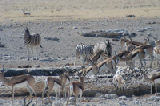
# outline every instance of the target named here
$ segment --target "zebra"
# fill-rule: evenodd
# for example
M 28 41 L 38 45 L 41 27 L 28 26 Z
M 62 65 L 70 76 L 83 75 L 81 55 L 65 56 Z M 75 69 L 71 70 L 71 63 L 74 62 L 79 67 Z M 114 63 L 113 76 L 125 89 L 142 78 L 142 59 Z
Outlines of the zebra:
M 36 50 L 39 45 L 42 48 L 42 46 L 40 44 L 41 43 L 41 38 L 40 35 L 38 33 L 35 34 L 35 33 L 31 35 L 28 28 L 26 27 L 25 32 L 24 32 L 24 45 L 28 48 L 28 60 L 29 60 L 29 47 L 31 50 L 33 55 L 35 53 L 35 51 L 33 50 L 35 46 L 36 47 Z M 37 58 L 37 53 L 36 53 L 36 58 L 35 59 L 38 60 L 38 58 Z M 36 52 L 38 52 L 36 51 Z
M 78 58 L 82 57 L 83 59 L 83 66 L 84 64 L 85 61 L 90 62 L 91 62 L 91 60 L 92 56 L 96 55 L 99 51 L 103 50 L 104 51 L 103 56 L 101 60 L 102 61 L 105 59 L 112 57 L 112 47 L 108 39 L 108 42 L 101 42 L 94 45 L 85 45 L 82 43 L 80 43 L 80 44 L 76 46 L 76 59 L 74 63 L 74 65 L 75 65 Z
M 100 51 L 102 51 L 100 50 L 104 51 L 103 56 L 101 56 L 99 60 L 100 62 L 108 58 L 111 58 L 112 56 L 112 46 L 110 42 L 109 43 L 109 39 L 107 43 L 107 40 L 103 42 L 96 43 L 94 47 L 93 52 L 95 55 Z
M 91 58 L 93 54 L 93 51 L 94 45 L 85 45 L 82 43 L 80 43 L 80 44 L 76 46 L 76 59 L 74 63 L 74 67 L 76 64 L 76 62 L 78 58 L 82 57 L 83 61 L 83 66 L 85 61 L 89 62 L 89 58 Z

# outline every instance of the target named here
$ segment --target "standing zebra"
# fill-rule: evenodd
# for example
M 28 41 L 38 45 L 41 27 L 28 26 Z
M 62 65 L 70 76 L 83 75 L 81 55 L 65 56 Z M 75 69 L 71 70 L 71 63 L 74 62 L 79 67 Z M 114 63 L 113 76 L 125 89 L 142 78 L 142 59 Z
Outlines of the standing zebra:
M 100 62 L 108 58 L 111 58 L 112 56 L 112 46 L 110 42 L 109 43 L 109 39 L 107 42 L 107 40 L 103 42 L 96 43 L 93 50 L 93 53 L 96 54 L 100 51 L 104 51 L 103 55 L 104 56 L 100 57 L 99 62 Z
M 93 51 L 94 45 L 85 45 L 82 43 L 80 43 L 80 44 L 76 46 L 76 59 L 74 63 L 75 66 L 76 64 L 76 62 L 78 58 L 82 57 L 83 59 L 83 66 L 85 61 L 89 62 L 89 60 L 92 56 L 93 55 Z
M 27 27 L 26 27 L 24 35 L 24 44 L 28 49 L 28 61 L 29 59 L 29 47 L 31 50 L 33 55 L 35 53 L 34 49 L 33 51 L 34 47 L 36 47 L 36 50 L 38 46 L 42 47 L 40 44 L 41 40 L 40 35 L 38 33 L 34 34 L 31 35 Z M 37 54 L 37 49 L 36 51 L 36 58 L 34 59 L 38 59 L 37 56 L 38 52 Z
M 109 39 L 107 43 L 107 41 L 98 43 L 95 45 L 85 45 L 82 43 L 76 46 L 76 59 L 74 63 L 74 65 L 76 64 L 76 60 L 81 57 L 83 58 L 83 66 L 84 64 L 85 61 L 90 62 L 90 58 L 91 60 L 92 56 L 96 55 L 99 51 L 104 51 L 102 58 L 100 61 L 100 62 L 108 58 L 108 57 L 112 57 L 112 46 L 109 41 Z

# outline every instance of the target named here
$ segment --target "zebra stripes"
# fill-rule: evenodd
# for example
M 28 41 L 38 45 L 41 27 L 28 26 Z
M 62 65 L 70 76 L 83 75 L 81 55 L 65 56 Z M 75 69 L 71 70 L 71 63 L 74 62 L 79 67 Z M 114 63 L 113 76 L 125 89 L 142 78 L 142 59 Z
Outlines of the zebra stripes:
M 39 34 L 38 33 L 31 35 L 28 29 L 28 28 L 25 29 L 24 38 L 24 44 L 26 45 L 30 45 L 35 46 L 40 45 L 41 39 Z
M 109 39 L 107 43 L 107 41 L 103 42 L 96 43 L 93 50 L 93 53 L 96 54 L 100 51 L 102 51 L 100 50 L 104 51 L 103 55 L 100 59 L 100 61 L 102 61 L 108 58 L 111 58 L 112 56 L 112 46 L 109 41 Z
M 34 47 L 38 47 L 39 46 L 42 48 L 41 44 L 40 46 L 41 41 L 41 38 L 39 34 L 38 33 L 34 34 L 31 35 L 28 29 L 28 28 L 25 29 L 24 38 L 24 45 L 28 47 L 28 61 L 29 59 L 29 47 L 32 51 L 32 54 L 34 54 L 34 50 L 33 52 Z M 37 56 L 38 53 L 36 53 L 36 59 L 38 59 Z M 36 52 L 37 52 L 37 51 L 36 50 Z
M 102 60 L 109 58 L 107 57 L 112 57 L 112 47 L 110 43 L 109 44 L 109 39 L 108 42 L 102 42 L 98 43 L 95 45 L 85 45 L 82 43 L 76 46 L 76 59 L 74 64 L 74 66 L 78 58 L 82 57 L 83 59 L 83 66 L 85 61 L 90 62 L 90 61 L 92 57 L 92 56 L 96 55 L 99 51 L 104 51 L 103 54 L 101 61 Z
M 93 54 L 93 51 L 94 45 L 85 45 L 82 43 L 76 46 L 76 59 L 74 65 L 75 65 L 78 58 L 82 57 L 83 59 L 83 66 L 85 61 L 89 62 L 89 58 L 91 58 Z

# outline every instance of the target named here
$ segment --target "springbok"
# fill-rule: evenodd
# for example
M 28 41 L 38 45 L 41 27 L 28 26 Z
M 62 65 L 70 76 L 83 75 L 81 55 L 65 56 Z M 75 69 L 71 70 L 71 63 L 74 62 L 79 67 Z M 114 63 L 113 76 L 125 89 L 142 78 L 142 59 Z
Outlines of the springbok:
M 134 70 L 133 69 L 135 64 L 135 60 L 139 59 L 140 63 L 141 67 L 140 65 L 140 71 L 142 67 L 142 59 L 143 61 L 145 57 L 145 51 L 144 53 L 143 49 L 137 49 L 128 54 L 128 56 L 124 58 L 119 58 L 121 62 L 129 62 L 130 64 L 130 69 Z M 146 64 L 145 61 L 144 62 L 144 64 Z M 144 66 L 145 66 L 146 65 L 144 65 Z
M 79 82 L 73 82 L 69 85 L 68 94 L 69 95 L 68 98 L 69 100 L 69 98 L 72 94 L 75 95 L 75 106 L 76 106 L 76 100 L 80 94 L 80 102 L 81 104 L 81 99 L 84 89 L 84 73 L 81 75 L 79 75 Z M 67 103 L 68 105 L 68 100 Z
M 144 54 L 149 54 L 149 55 L 151 59 L 150 68 L 152 68 L 152 64 L 154 59 L 153 56 L 153 46 L 151 45 L 139 45 L 141 46 L 137 46 L 136 49 L 141 49 L 146 53 Z
M 97 43 L 94 45 L 93 51 L 94 55 L 98 53 L 99 51 L 103 50 L 104 52 L 100 59 L 102 59 L 99 61 L 102 61 L 108 58 L 112 57 L 112 46 L 110 42 L 109 43 L 109 39 L 107 43 L 107 39 L 106 41 Z
M 35 83 L 35 79 L 32 75 L 26 74 L 18 76 L 14 76 L 10 78 L 6 78 L 5 79 L 4 74 L 2 71 L 0 74 L 0 79 L 5 85 L 13 87 L 12 88 L 12 106 L 14 104 L 13 100 L 14 102 L 14 92 L 15 88 L 19 88 L 26 87 L 28 90 L 30 94 L 30 96 L 28 100 L 29 101 L 33 100 L 30 98 L 32 98 L 32 94 L 34 93 L 36 98 L 36 104 L 37 102 L 37 97 L 36 93 L 34 89 L 36 89 L 34 87 Z
M 131 52 L 137 47 L 134 45 L 129 45 L 126 49 L 127 51 Z
M 61 86 L 64 86 L 61 84 L 64 84 L 63 80 L 64 81 L 63 79 L 64 75 L 63 74 L 59 76 L 61 77 L 59 78 L 55 78 L 49 77 L 46 79 L 45 79 L 44 83 L 45 87 L 44 85 L 44 90 L 42 94 L 42 105 L 43 103 L 44 94 L 48 89 L 47 97 L 48 95 L 48 99 L 51 105 L 52 105 L 52 103 L 49 97 L 50 93 L 51 93 L 52 89 L 55 90 L 56 94 L 56 103 L 57 101 L 57 91 L 59 95 L 58 95 L 60 98 L 60 92 Z
M 94 64 L 93 66 L 89 66 L 88 68 L 85 68 L 75 73 L 75 75 L 83 74 L 86 75 L 96 75 L 98 73 L 97 68 Z
M 126 44 L 127 46 L 132 45 L 138 46 L 143 45 L 145 45 L 149 42 L 147 40 L 143 43 L 136 41 L 128 41 Z
M 116 74 L 116 72 L 113 67 L 113 65 L 112 58 L 107 58 L 109 59 L 106 59 L 103 61 L 97 64 L 99 65 L 96 66 L 99 72 L 102 73 L 102 71 L 106 70 L 105 71 L 107 70 L 111 72 L 112 74 Z
M 151 95 L 152 93 L 152 84 L 153 82 L 156 90 L 156 96 L 157 94 L 157 88 L 156 83 L 160 83 L 160 73 L 156 74 L 153 74 L 149 75 L 143 74 L 143 76 L 144 80 L 151 83 Z
M 136 41 L 132 41 L 131 37 L 129 37 L 131 41 L 130 41 L 126 39 L 121 39 L 120 43 L 121 45 L 120 52 L 123 46 L 127 46 L 127 47 L 131 45 L 138 46 L 143 45 L 147 45 L 148 43 L 149 42 L 145 39 L 144 38 L 145 42 L 143 43 Z
M 67 85 L 69 85 L 70 81 L 70 79 L 68 73 L 69 72 L 63 72 L 65 73 L 61 76 L 62 84 L 62 91 L 66 90 L 65 91 L 65 98 L 66 96 Z
M 130 52 L 127 50 L 123 50 L 125 51 L 122 51 L 117 54 L 114 54 L 116 55 L 112 57 L 112 61 L 114 66 L 114 70 L 116 70 L 116 66 L 119 62 L 119 58 L 122 58 L 127 57 Z
M 119 89 L 123 88 L 123 91 L 125 86 L 126 88 L 126 82 L 122 76 L 123 75 L 117 74 L 115 74 L 112 81 L 114 85 L 116 88 L 116 90 Z
M 120 42 L 121 47 L 120 48 L 120 52 L 122 50 L 123 46 L 126 46 L 126 44 L 129 40 L 125 38 L 126 39 L 121 39 Z
M 159 60 L 160 50 L 160 46 L 158 45 L 159 46 L 155 46 L 153 50 L 153 53 L 156 59 L 155 59 L 157 67 L 158 65 L 159 67 Z
M 101 50 L 99 51 L 90 58 L 90 60 L 91 62 L 96 64 L 98 59 L 99 59 L 103 60 L 101 58 L 105 57 L 104 56 L 104 50 Z
M 156 45 L 160 45 L 160 40 L 157 40 L 156 43 Z
M 148 42 L 152 45 L 156 45 L 156 46 L 160 45 L 160 40 L 158 39 L 158 35 L 155 36 L 157 37 L 153 37 L 153 36 L 151 37 L 155 40 L 154 41 L 150 41 L 149 37 L 150 37 L 148 34 L 147 38 Z
M 75 73 L 75 75 L 84 74 L 84 76 L 88 75 L 89 76 L 94 75 L 95 78 L 96 76 L 96 83 L 98 78 L 96 75 L 98 74 L 98 71 L 99 73 L 98 69 L 95 64 L 91 64 L 94 66 L 90 66 L 87 68 L 83 68 L 85 69 L 79 70 L 79 71 Z

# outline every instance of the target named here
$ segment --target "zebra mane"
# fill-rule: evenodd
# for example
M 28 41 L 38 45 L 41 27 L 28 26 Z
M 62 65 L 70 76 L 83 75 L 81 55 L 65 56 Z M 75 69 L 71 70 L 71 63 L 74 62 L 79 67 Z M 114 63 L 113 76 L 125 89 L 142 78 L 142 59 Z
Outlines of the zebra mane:
M 30 34 L 29 30 L 26 26 L 25 33 L 28 33 L 30 36 Z

